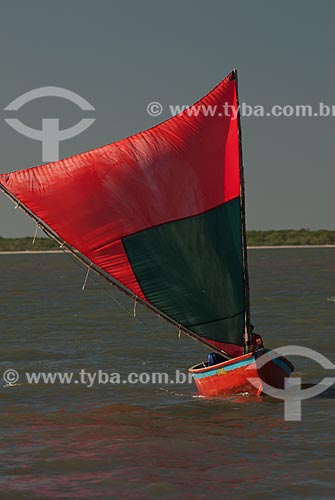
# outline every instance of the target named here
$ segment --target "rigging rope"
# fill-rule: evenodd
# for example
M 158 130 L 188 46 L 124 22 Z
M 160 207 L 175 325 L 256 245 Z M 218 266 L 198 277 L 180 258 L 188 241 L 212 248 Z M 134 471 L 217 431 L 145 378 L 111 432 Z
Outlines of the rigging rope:
M 87 270 L 84 282 L 82 286 L 82 291 L 84 291 L 86 287 L 86 285 L 88 278 L 91 267 L 91 263 L 87 268 Z
M 135 297 L 134 301 L 133 316 L 136 320 L 136 311 L 137 301 L 137 297 Z
M 38 222 L 37 224 L 36 222 L 36 226 L 34 235 L 32 243 L 32 245 L 34 245 L 36 240 L 38 228 L 39 228 Z

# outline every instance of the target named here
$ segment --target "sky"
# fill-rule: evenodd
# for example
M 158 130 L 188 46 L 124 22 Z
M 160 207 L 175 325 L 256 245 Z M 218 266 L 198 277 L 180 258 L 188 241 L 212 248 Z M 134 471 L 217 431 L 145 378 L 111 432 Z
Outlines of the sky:
M 95 118 L 95 122 L 81 134 L 60 143 L 60 159 L 121 139 L 150 127 L 170 117 L 169 105 L 192 104 L 209 91 L 234 68 L 238 68 L 240 101 L 252 106 L 261 105 L 268 111 L 273 106 L 305 104 L 312 106 L 313 112 L 319 111 L 319 103 L 335 106 L 334 29 L 335 5 L 333 1 L 284 1 L 168 0 L 98 0 L 16 1 L 2 3 L 0 26 L 1 87 L 0 100 L 0 172 L 10 172 L 42 163 L 42 144 L 19 133 L 4 121 L 14 116 L 30 127 L 41 129 L 42 118 L 60 118 L 60 128 L 68 128 L 84 118 Z M 246 229 L 335 229 L 334 216 L 335 209 L 334 129 L 335 117 L 268 117 L 242 116 L 243 153 L 246 185 Z M 0 237 L 32 236 L 36 225 L 0 192 Z M 82 111 L 75 104 L 58 97 L 45 97 L 29 102 L 17 111 L 4 110 L 14 99 L 31 90 L 46 86 L 62 87 L 79 94 L 94 107 L 96 111 Z M 161 103 L 163 110 L 160 116 L 150 116 L 147 111 L 148 104 L 154 101 Z

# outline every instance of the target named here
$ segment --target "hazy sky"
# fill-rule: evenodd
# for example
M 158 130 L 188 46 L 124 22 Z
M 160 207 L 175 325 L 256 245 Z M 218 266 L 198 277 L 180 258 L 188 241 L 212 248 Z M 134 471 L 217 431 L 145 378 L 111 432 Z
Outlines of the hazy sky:
M 35 1 L 37 0 L 2 2 L 0 23 L 1 77 L 0 112 L 1 172 L 7 172 L 42 163 L 41 143 L 27 138 L 12 129 L 3 121 L 11 114 L 3 109 L 17 97 L 30 90 L 46 86 L 60 86 L 78 93 L 94 106 L 95 112 L 83 112 L 73 104 L 57 98 L 44 98 L 27 104 L 14 115 L 30 127 L 41 128 L 41 117 L 60 118 L 61 129 L 73 125 L 84 117 L 96 117 L 95 123 L 79 136 L 61 143 L 61 157 L 69 156 L 119 139 L 150 127 L 169 117 L 168 105 L 191 104 L 204 95 L 234 68 L 238 67 L 240 100 L 251 105 L 264 105 L 267 110 L 274 105 L 310 104 L 317 112 L 319 102 L 335 106 L 334 35 L 335 5 L 333 1 L 291 1 L 159 0 Z M 334 160 L 334 118 L 298 117 L 243 117 L 242 122 L 244 163 L 245 167 L 248 229 L 311 228 L 334 228 L 334 189 L 335 185 Z M 34 224 L 0 193 L 0 236 L 20 236 L 34 234 Z M 164 110 L 160 117 L 152 118 L 145 110 L 150 101 L 160 101 Z

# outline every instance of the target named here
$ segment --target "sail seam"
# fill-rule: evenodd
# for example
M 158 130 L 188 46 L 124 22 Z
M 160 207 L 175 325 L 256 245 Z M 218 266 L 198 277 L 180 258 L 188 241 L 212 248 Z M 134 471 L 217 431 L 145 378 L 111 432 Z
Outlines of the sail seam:
M 244 309 L 243 310 L 231 316 L 225 317 L 220 318 L 209 321 L 204 322 L 195 324 L 191 324 L 183 325 L 187 328 L 191 328 L 199 326 L 205 325 L 216 322 L 228 319 L 232 319 L 240 315 L 245 312 Z
M 121 236 L 121 240 L 126 239 L 133 236 L 152 229 L 170 224 L 200 216 L 218 208 L 240 198 L 240 195 L 232 197 L 228 200 L 227 200 L 201 212 L 175 219 L 174 219 L 147 227 L 147 228 L 136 231 L 127 235 Z

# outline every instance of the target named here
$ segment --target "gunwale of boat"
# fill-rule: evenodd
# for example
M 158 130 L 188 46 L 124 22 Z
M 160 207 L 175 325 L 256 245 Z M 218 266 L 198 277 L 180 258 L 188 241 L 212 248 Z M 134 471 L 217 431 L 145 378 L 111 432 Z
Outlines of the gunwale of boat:
M 190 368 L 189 367 L 189 372 L 192 373 L 200 373 L 219 368 L 223 368 L 231 365 L 238 362 L 247 360 L 254 357 L 254 361 L 256 361 L 255 354 L 255 352 L 251 352 L 228 360 L 217 364 L 208 366 L 208 363 L 204 361 L 195 365 Z M 265 351 L 265 349 L 261 349 L 257 351 L 257 356 L 261 355 L 261 351 Z

